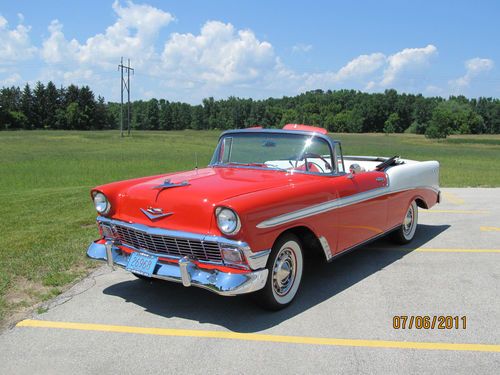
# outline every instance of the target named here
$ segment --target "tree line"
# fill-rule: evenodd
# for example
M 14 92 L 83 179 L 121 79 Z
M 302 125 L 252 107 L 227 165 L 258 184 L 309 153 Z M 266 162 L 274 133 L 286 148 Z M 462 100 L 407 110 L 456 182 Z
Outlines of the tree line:
M 242 128 L 258 125 L 265 127 L 281 127 L 287 123 L 302 123 L 323 127 L 332 132 L 361 132 L 410 133 L 423 134 L 432 138 L 441 138 L 451 134 L 500 134 L 500 99 L 483 97 L 470 99 L 463 96 L 452 96 L 447 99 L 440 97 L 425 97 L 421 95 L 399 93 L 391 88 L 382 93 L 368 93 L 352 90 L 314 90 L 296 96 L 258 100 L 231 97 L 219 100 L 207 98 L 198 105 L 170 101 L 163 99 L 139 100 L 131 103 L 131 128 L 139 130 L 173 130 L 194 129 L 198 130 Z M 0 89 L 0 130 L 27 129 L 61 129 L 84 130 L 118 129 L 120 121 L 120 103 L 106 102 L 102 96 L 96 97 L 88 86 L 79 87 L 74 85 L 58 88 L 51 81 L 45 85 L 38 81 L 33 88 L 26 84 L 23 89 L 13 86 Z

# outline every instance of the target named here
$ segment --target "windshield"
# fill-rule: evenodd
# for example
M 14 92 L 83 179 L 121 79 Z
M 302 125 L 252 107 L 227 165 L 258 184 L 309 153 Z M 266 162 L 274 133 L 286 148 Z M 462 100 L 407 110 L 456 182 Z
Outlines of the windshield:
M 285 170 L 293 170 L 324 174 L 334 173 L 330 146 L 324 139 L 308 134 L 294 134 L 261 132 L 263 133 L 230 133 L 224 136 L 220 141 L 212 160 L 211 165 L 220 166 L 239 166 Z

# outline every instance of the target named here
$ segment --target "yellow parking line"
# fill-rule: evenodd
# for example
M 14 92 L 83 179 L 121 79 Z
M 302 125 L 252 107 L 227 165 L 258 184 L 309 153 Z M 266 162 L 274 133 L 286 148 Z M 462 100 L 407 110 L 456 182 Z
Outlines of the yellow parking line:
M 464 204 L 465 201 L 454 194 L 450 192 L 442 192 L 443 196 L 445 199 L 453 204 L 460 205 Z
M 438 253 L 442 252 L 449 253 L 500 253 L 500 249 L 464 249 L 442 248 L 423 248 L 411 249 L 399 247 L 389 248 L 366 248 L 369 250 L 389 250 L 414 252 L 434 252 Z
M 458 249 L 436 248 L 420 248 L 415 250 L 415 251 L 422 252 L 447 252 L 466 253 L 500 253 L 500 249 Z
M 480 229 L 480 231 L 500 231 L 500 227 L 485 226 L 481 226 Z
M 441 213 L 460 214 L 489 214 L 489 211 L 475 210 L 450 210 L 430 209 L 428 210 L 419 210 L 419 213 Z
M 383 340 L 345 339 L 295 336 L 288 336 L 264 334 L 242 333 L 218 331 L 178 329 L 154 328 L 98 324 L 78 323 L 35 320 L 23 320 L 16 325 L 20 327 L 51 328 L 74 330 L 106 332 L 125 333 L 149 335 L 164 336 L 187 337 L 222 339 L 264 342 L 317 345 L 359 347 L 433 350 L 469 351 L 488 352 L 500 352 L 500 345 L 428 342 L 387 341 Z

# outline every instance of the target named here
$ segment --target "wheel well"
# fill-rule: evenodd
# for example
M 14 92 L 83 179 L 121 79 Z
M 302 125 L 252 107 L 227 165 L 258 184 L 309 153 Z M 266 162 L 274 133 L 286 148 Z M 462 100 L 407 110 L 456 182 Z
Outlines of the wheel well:
M 307 249 L 306 253 L 315 253 L 322 254 L 322 248 L 318 238 L 315 234 L 310 228 L 303 226 L 298 226 L 296 227 L 290 228 L 280 234 L 278 238 L 287 233 L 291 233 L 298 237 L 305 251 Z
M 428 206 L 425 201 L 421 198 L 416 198 L 415 200 L 418 207 L 426 209 L 428 209 Z

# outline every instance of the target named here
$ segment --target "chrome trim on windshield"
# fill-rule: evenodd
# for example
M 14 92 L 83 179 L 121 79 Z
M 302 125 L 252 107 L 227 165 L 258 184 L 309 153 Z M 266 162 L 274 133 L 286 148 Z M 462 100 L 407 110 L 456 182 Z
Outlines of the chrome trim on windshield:
M 308 136 L 320 138 L 327 142 L 332 158 L 332 169 L 331 173 L 320 173 L 314 172 L 293 170 L 293 173 L 313 174 L 323 176 L 336 176 L 344 174 L 344 172 L 339 172 L 338 166 L 337 155 L 335 144 L 340 144 L 340 142 L 333 140 L 327 135 L 315 132 L 293 130 L 273 129 L 267 129 L 258 128 L 254 129 L 243 129 L 227 130 L 220 135 L 218 143 L 210 163 L 208 167 L 219 167 L 242 168 L 246 168 L 268 170 L 276 170 L 280 171 L 281 169 L 253 166 L 240 166 L 213 162 L 216 155 L 220 154 L 221 140 L 228 134 L 239 134 L 243 133 L 247 134 L 258 133 L 291 134 L 303 136 Z M 287 169 L 283 171 L 290 172 Z

